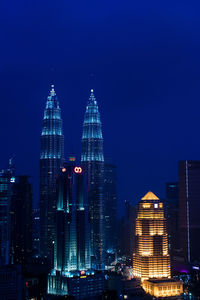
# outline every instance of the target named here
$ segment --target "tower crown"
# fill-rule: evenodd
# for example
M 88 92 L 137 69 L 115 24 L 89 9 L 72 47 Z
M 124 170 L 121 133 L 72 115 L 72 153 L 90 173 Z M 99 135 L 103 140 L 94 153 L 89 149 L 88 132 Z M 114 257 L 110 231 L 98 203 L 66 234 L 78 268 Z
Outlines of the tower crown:
M 141 197 L 141 200 L 160 200 L 153 192 L 150 191 L 146 194 L 145 195 L 142 199 Z

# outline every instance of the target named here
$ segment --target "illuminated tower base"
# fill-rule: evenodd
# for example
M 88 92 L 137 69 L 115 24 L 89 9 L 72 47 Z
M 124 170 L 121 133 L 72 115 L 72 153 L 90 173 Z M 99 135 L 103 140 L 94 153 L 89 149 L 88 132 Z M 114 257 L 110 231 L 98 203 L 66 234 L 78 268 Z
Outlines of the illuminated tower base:
M 175 279 L 148 279 L 150 280 L 145 280 L 143 281 L 142 286 L 146 293 L 147 293 L 155 297 L 172 297 L 180 295 L 183 293 L 183 284 L 182 282 Z
M 133 275 L 141 280 L 143 289 L 148 293 L 156 297 L 178 296 L 183 292 L 182 282 L 171 279 L 171 274 L 170 257 L 168 251 L 168 237 L 166 227 L 166 220 L 164 216 L 164 209 L 163 204 L 157 196 L 151 192 L 149 192 L 140 200 L 138 207 L 138 213 L 136 221 L 135 246 L 135 251 L 133 255 Z

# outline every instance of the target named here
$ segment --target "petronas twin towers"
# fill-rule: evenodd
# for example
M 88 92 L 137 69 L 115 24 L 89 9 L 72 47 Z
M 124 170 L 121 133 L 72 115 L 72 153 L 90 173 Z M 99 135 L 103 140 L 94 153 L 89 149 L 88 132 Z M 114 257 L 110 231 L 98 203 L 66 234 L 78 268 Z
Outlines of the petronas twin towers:
M 44 113 L 43 124 L 41 136 L 40 167 L 40 255 L 45 258 L 50 262 L 53 261 L 53 246 L 55 239 L 55 229 L 56 191 L 56 177 L 64 163 L 64 140 L 61 113 L 57 97 L 52 84 L 50 93 L 47 99 L 46 106 Z M 97 268 L 101 268 L 103 264 L 104 234 L 104 216 L 103 193 L 103 174 L 104 166 L 103 143 L 100 115 L 96 99 L 92 89 L 87 105 L 83 124 L 82 145 L 81 164 L 87 175 L 88 185 L 88 199 L 91 247 L 91 251 L 93 259 L 92 262 Z

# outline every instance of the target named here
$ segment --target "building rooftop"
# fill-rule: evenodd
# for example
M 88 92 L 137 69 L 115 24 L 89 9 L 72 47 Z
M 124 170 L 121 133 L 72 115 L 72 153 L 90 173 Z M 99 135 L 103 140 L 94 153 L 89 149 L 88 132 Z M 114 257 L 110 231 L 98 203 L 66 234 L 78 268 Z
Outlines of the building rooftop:
M 142 200 L 159 200 L 159 199 L 153 192 L 149 191 L 143 198 L 140 199 Z
M 163 278 L 159 279 L 153 278 L 154 279 L 150 279 L 146 280 L 152 283 L 170 283 L 179 281 L 179 280 L 171 278 Z

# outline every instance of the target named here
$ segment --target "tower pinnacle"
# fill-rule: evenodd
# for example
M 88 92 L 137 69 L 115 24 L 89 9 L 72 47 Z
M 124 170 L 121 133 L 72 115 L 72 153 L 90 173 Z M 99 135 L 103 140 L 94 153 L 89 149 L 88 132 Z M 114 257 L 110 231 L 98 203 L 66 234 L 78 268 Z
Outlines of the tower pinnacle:
M 54 84 L 51 85 L 50 96 L 55 96 L 56 94 L 54 88 Z

